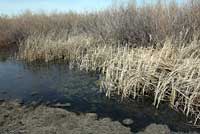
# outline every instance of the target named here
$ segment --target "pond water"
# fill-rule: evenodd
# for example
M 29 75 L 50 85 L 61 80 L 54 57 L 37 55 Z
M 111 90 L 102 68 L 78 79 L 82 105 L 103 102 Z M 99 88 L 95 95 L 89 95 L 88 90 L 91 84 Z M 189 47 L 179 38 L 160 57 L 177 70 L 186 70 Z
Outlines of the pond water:
M 142 99 L 139 101 L 127 100 L 121 101 L 118 97 L 107 98 L 104 94 L 99 92 L 99 89 L 97 85 L 98 81 L 98 77 L 90 75 L 86 73 L 75 70 L 70 70 L 67 65 L 62 63 L 50 64 L 27 64 L 20 61 L 17 61 L 6 56 L 1 54 L 0 59 L 0 99 L 9 100 L 17 100 L 26 105 L 35 102 L 39 104 L 47 104 L 51 106 L 58 103 L 69 103 L 72 105 L 66 108 L 67 110 L 72 111 L 78 113 L 86 113 L 90 112 L 97 113 L 98 117 L 101 118 L 108 117 L 115 121 L 119 121 L 122 123 L 124 119 L 129 118 L 135 122 L 133 124 L 126 127 L 130 127 L 134 133 L 143 129 L 147 126 L 152 123 L 167 124 L 171 130 L 176 131 L 182 131 L 186 132 L 191 131 L 199 131 L 187 124 L 187 119 L 183 115 L 176 112 L 165 105 L 162 105 L 158 110 L 153 107 L 151 101 L 142 101 Z

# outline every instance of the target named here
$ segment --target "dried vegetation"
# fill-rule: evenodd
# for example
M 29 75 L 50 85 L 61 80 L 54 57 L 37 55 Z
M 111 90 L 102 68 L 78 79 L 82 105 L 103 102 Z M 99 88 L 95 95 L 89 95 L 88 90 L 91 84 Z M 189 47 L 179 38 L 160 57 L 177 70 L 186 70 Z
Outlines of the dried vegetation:
M 186 115 L 194 118 L 193 123 L 200 126 L 200 33 L 200 1 L 190 0 L 184 5 L 179 5 L 172 2 L 165 4 L 159 1 L 156 5 L 146 5 L 142 7 L 138 7 L 131 3 L 126 6 L 112 7 L 104 11 L 80 14 L 73 13 L 63 14 L 53 14 L 49 15 L 43 14 L 33 14 L 29 12 L 22 15 L 10 18 L 1 16 L 0 21 L 0 46 L 17 45 L 19 49 L 17 54 L 19 58 L 30 62 L 40 60 L 47 62 L 62 59 L 71 65 L 87 71 L 94 71 L 101 74 L 102 90 L 106 91 L 106 95 L 109 96 L 113 94 L 117 94 L 122 96 L 122 98 L 129 97 L 135 98 L 142 95 L 152 96 L 154 100 L 153 104 L 158 108 L 162 101 L 167 101 L 175 109 L 181 111 Z

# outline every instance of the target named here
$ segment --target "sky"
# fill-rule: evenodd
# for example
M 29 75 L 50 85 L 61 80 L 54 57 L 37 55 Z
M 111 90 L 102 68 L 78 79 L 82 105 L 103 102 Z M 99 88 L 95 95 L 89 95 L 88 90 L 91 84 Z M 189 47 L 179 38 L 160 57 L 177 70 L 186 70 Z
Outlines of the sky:
M 7 15 L 17 14 L 21 13 L 27 10 L 30 10 L 34 12 L 42 12 L 40 11 L 49 12 L 56 12 L 54 11 L 61 12 L 65 12 L 72 11 L 79 12 L 88 11 L 92 11 L 101 10 L 106 8 L 110 6 L 115 0 L 0 0 L 0 14 L 9 14 Z M 140 5 L 145 1 L 143 0 L 136 0 L 137 4 Z M 119 2 L 123 2 L 125 3 L 129 0 L 116 0 Z M 152 2 L 155 0 L 145 0 L 148 2 Z M 180 2 L 185 0 L 176 0 L 179 2 Z

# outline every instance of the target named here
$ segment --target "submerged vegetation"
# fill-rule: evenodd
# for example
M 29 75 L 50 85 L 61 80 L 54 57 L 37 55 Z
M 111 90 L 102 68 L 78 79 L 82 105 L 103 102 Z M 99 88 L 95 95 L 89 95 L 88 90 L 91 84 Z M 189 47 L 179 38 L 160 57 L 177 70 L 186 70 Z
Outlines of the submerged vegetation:
M 161 102 L 166 101 L 175 109 L 181 111 L 188 116 L 193 117 L 193 121 L 194 125 L 200 125 L 200 32 L 200 1 L 190 0 L 184 5 L 178 5 L 174 2 L 165 4 L 160 2 L 154 5 L 145 5 L 142 7 L 138 7 L 131 3 L 125 6 L 112 7 L 104 11 L 89 13 L 78 14 L 74 13 L 45 15 L 47 14 L 35 14 L 28 12 L 18 16 L 8 17 L 4 16 L 0 17 L 0 47 L 12 47 L 14 46 L 18 48 L 17 57 L 30 62 L 39 60 L 47 62 L 61 59 L 68 63 L 71 67 L 75 66 L 82 70 L 93 71 L 101 74 L 101 89 L 105 91 L 107 96 L 114 94 L 121 95 L 122 98 L 129 97 L 134 98 L 147 95 L 154 98 L 153 104 L 158 108 Z

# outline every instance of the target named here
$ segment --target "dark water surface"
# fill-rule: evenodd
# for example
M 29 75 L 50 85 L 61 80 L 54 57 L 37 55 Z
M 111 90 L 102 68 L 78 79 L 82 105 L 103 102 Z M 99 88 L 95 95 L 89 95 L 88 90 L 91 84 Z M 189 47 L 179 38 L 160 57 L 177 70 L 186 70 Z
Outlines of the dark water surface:
M 0 59 L 0 99 L 11 100 L 17 100 L 25 104 L 29 104 L 35 102 L 39 104 L 45 104 L 52 105 L 58 103 L 69 103 L 72 105 L 66 108 L 67 110 L 72 111 L 78 113 L 83 113 L 92 112 L 97 113 L 99 118 L 108 117 L 115 121 L 120 121 L 121 123 L 124 119 L 129 118 L 135 122 L 130 126 L 126 127 L 131 127 L 133 132 L 139 131 L 143 129 L 150 124 L 152 123 L 167 124 L 171 130 L 176 131 L 182 131 L 186 132 L 191 131 L 199 131 L 187 124 L 187 119 L 182 115 L 172 110 L 164 105 L 161 106 L 158 110 L 153 107 L 151 102 L 145 101 L 131 101 L 126 100 L 121 102 L 119 98 L 114 98 L 108 99 L 104 94 L 100 93 L 97 84 L 99 79 L 84 72 L 77 71 L 68 69 L 68 65 L 63 64 L 40 64 L 28 65 L 22 62 L 11 59 L 6 56 L 1 54 Z

